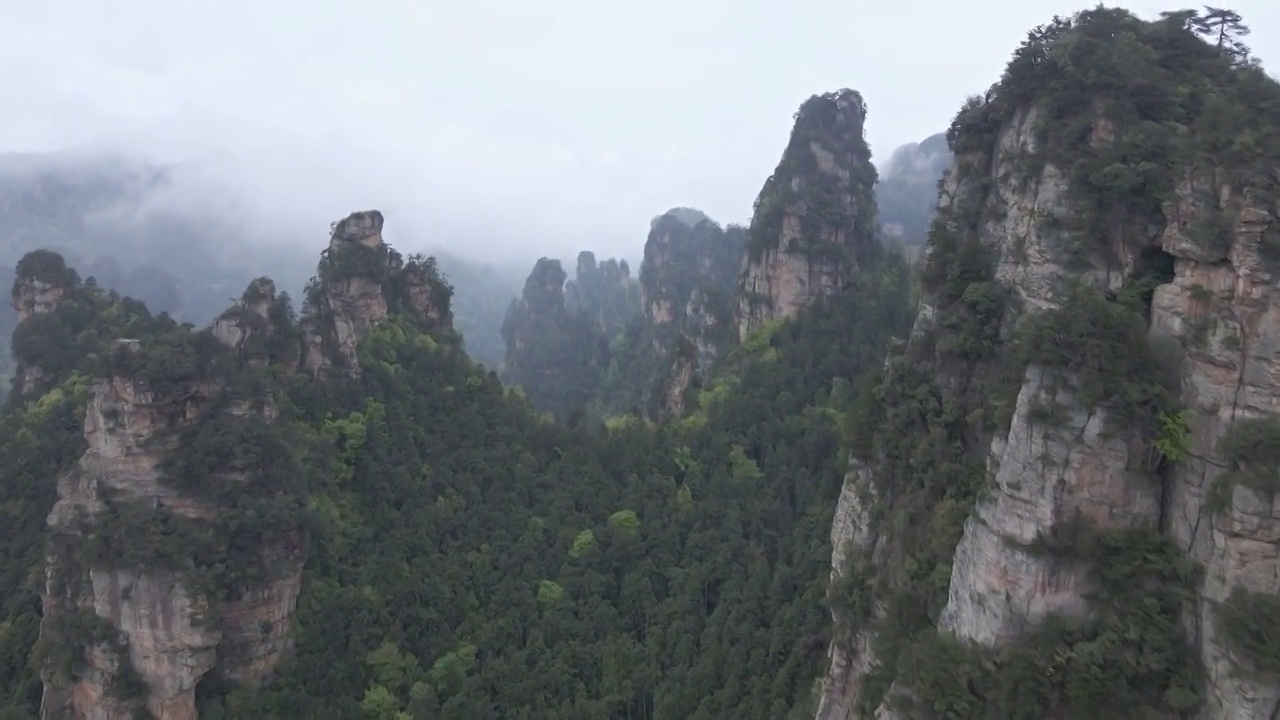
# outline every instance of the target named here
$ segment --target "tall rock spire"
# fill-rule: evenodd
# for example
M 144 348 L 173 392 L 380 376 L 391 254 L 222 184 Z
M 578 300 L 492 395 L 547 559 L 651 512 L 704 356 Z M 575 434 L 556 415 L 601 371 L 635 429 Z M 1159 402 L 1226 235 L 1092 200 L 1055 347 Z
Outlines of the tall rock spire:
M 819 297 L 835 295 L 857 267 L 859 259 L 875 241 L 876 216 L 873 190 L 877 175 L 862 133 L 867 109 L 859 92 L 846 89 L 810 98 L 800 107 L 789 143 L 775 172 L 766 182 L 757 200 L 743 260 L 738 318 L 740 338 L 772 319 L 790 316 Z

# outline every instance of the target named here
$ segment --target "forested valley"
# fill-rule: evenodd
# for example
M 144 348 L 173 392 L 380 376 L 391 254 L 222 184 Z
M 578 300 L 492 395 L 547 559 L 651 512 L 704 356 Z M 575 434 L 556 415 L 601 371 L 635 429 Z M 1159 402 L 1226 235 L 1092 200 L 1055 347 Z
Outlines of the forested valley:
M 748 226 L 723 225 L 689 206 L 653 218 L 639 269 L 583 251 L 571 277 L 556 259 L 540 259 L 501 321 L 486 295 L 486 364 L 475 361 L 455 313 L 456 282 L 435 257 L 396 250 L 396 228 L 377 209 L 353 212 L 319 233 L 317 271 L 295 300 L 268 277 L 254 278 L 233 305 L 200 328 L 101 285 L 49 248 L 25 252 L 13 268 L 12 380 L 0 426 L 0 719 L 578 719 L 963 720 L 1118 717 L 1264 720 L 1280 713 L 1280 360 L 1280 87 L 1242 41 L 1250 28 L 1231 10 L 1177 11 L 1149 20 L 1100 7 L 1032 29 L 997 83 L 962 106 L 945 134 L 898 153 L 883 183 L 863 136 L 874 110 L 855 89 L 814 95 L 801 104 L 774 173 L 764 181 Z

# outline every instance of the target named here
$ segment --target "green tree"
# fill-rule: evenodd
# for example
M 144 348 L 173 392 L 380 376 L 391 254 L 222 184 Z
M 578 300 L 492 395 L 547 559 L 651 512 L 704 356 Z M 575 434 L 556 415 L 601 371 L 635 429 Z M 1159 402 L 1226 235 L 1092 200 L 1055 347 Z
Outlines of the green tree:
M 1198 34 L 1203 35 L 1219 49 L 1232 55 L 1247 62 L 1250 50 L 1240 39 L 1250 34 L 1250 28 L 1244 24 L 1242 16 L 1233 10 L 1205 6 L 1205 12 L 1192 20 L 1192 26 Z

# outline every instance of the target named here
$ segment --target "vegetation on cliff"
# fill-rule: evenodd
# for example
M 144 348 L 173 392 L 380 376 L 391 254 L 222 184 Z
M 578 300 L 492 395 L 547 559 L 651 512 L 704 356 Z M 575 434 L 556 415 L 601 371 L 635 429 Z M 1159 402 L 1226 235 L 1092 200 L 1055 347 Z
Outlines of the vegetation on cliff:
M 108 374 L 113 363 L 109 347 L 118 337 L 179 337 L 191 332 L 164 314 L 153 317 L 139 301 L 127 299 L 85 283 L 55 253 L 31 253 L 20 262 L 15 287 L 32 280 L 56 281 L 67 291 L 51 312 L 32 316 L 16 330 L 13 346 L 18 363 L 41 366 L 45 379 L 30 396 L 11 392 L 0 420 L 0 469 L 4 490 L 0 513 L 6 531 L 0 543 L 0 662 L 0 712 L 16 717 L 33 717 L 40 698 L 39 665 L 47 662 L 64 668 L 74 664 L 74 647 L 42 647 L 30 663 L 39 633 L 47 533 L 46 518 L 56 499 L 56 479 L 68 473 L 87 448 L 83 432 L 84 415 L 93 380 Z M 178 374 L 185 372 L 187 358 L 175 358 L 169 369 Z M 154 358 L 163 364 L 172 358 L 167 356 Z
M 705 216 L 691 218 L 673 211 L 652 222 L 639 277 L 644 306 L 612 341 L 599 392 L 588 411 L 595 418 L 630 414 L 653 420 L 675 415 L 688 406 L 688 398 L 697 394 L 712 376 L 714 367 L 737 338 L 734 324 L 735 292 L 746 231 L 737 225 L 723 228 Z
M 365 374 L 347 387 L 320 387 L 299 402 L 316 423 L 341 423 L 343 476 L 326 489 L 301 603 L 297 660 L 272 688 L 257 695 L 232 694 L 221 701 L 229 717 L 266 717 L 303 707 L 313 717 L 353 717 L 361 706 L 368 716 L 485 717 L 493 706 L 530 717 L 782 717 L 806 702 L 825 642 L 825 538 L 844 469 L 839 461 L 839 383 L 875 366 L 889 333 L 904 331 L 909 320 L 904 265 L 886 257 L 885 272 L 774 334 L 768 361 L 742 364 L 740 390 L 705 408 L 705 423 L 697 428 L 632 426 L 605 432 L 572 431 L 545 423 L 457 352 L 395 322 L 378 329 L 364 342 Z M 855 354 L 823 340 L 833 335 L 857 340 Z
M 1272 170 L 1280 159 L 1280 88 L 1237 37 L 1243 27 L 1220 23 L 1218 15 L 1186 11 L 1164 13 L 1161 21 L 1145 22 L 1122 10 L 1100 8 L 1053 21 L 1030 32 L 1007 67 L 1000 83 L 983 97 L 972 97 L 947 133 L 955 154 L 988 153 L 1001 129 L 1019 112 L 1034 107 L 1043 113 L 1035 126 L 1038 152 L 1019 168 L 1028 176 L 1048 162 L 1066 173 L 1081 223 L 1073 235 L 1103 243 L 1134 218 L 1159 217 L 1163 204 L 1175 201 L 1179 184 L 1206 173 L 1213 182 L 1256 193 L 1274 202 L 1280 195 L 1280 181 Z M 1197 220 L 1193 232 L 1204 253 L 1214 260 L 1225 252 L 1224 236 L 1232 209 L 1211 201 L 1205 205 L 1214 212 Z M 1086 244 L 1076 248 L 1078 255 L 1099 254 L 1105 248 Z
M 877 175 L 863 136 L 864 102 L 859 94 L 849 89 L 810 97 L 795 114 L 795 122 L 789 142 L 773 175 L 767 180 L 756 201 L 746 247 L 749 259 L 758 260 L 764 253 L 772 251 L 801 254 L 835 264 L 847 263 L 877 235 L 873 189 Z M 798 235 L 785 244 L 784 220 L 789 214 L 797 216 L 800 222 Z
M 1198 661 L 1187 647 L 1180 621 L 1191 605 L 1198 571 L 1169 540 L 1150 530 L 1098 532 L 1076 523 L 1061 535 L 1042 541 L 1036 548 L 1063 561 L 1089 563 L 1097 589 L 1091 596 L 1091 615 L 1081 620 L 1052 615 L 1016 642 L 990 649 L 965 643 L 946 633 L 926 631 L 902 656 L 898 681 L 911 692 L 890 698 L 891 705 L 912 718 L 1040 720 L 1049 717 L 1075 717 L 1109 708 L 1125 708 L 1130 717 L 1181 716 L 1194 711 L 1203 699 L 1198 692 L 1202 679 Z
M 530 717 L 804 717 L 825 645 L 826 536 L 844 469 L 839 450 L 840 422 L 849 383 L 877 364 L 889 335 L 904 332 L 910 317 L 907 268 L 901 259 L 886 254 L 847 294 L 773 330 L 758 352 L 735 355 L 731 392 L 705 398 L 696 423 L 570 429 L 544 420 L 465 355 L 453 335 L 436 333 L 401 304 L 359 344 L 360 374 L 317 380 L 289 369 L 297 354 L 267 353 L 273 361 L 253 366 L 211 337 L 163 318 L 120 320 L 133 301 L 103 301 L 88 310 L 75 336 L 99 338 L 53 391 L 13 408 L 3 421 L 13 426 L 0 457 L 14 486 L 5 507 L 28 532 L 6 546 L 4 572 L 11 602 L 2 625 L 10 709 L 33 711 L 40 692 L 33 671 L 95 636 L 72 623 L 28 663 L 37 628 L 43 518 L 54 500 L 53 483 L 84 450 L 81 425 L 90 379 L 112 373 L 174 393 L 209 381 L 223 389 L 171 438 L 162 481 L 219 511 L 211 522 L 121 505 L 87 525 L 71 556 L 91 566 L 170 569 L 214 601 L 273 571 L 260 549 L 278 542 L 264 534 L 301 530 L 310 550 L 294 635 L 297 647 L 272 683 L 259 689 L 238 686 L 216 666 L 197 686 L 202 718 L 488 717 L 495 706 Z M 313 288 L 313 301 L 369 268 L 322 262 L 330 276 Z M 295 333 L 291 311 L 268 310 L 279 338 Z M 81 322 L 73 301 L 49 316 Z M 121 680 L 119 693 L 145 698 L 145 687 Z M 60 665 L 74 676 L 84 661 L 67 655 Z M 111 297 L 81 284 L 76 292 L 91 298 Z M 110 349 L 121 335 L 138 342 Z M 827 341 L 845 337 L 857 351 Z M 242 307 L 259 299 L 253 286 Z
M 1243 192 L 1275 194 L 1280 181 L 1271 171 L 1280 155 L 1280 85 L 1267 76 L 1233 37 L 1200 39 L 1211 19 L 1186 11 L 1146 23 L 1121 10 L 1098 8 L 1036 28 L 1015 54 L 999 84 L 961 109 L 947 135 L 957 161 L 956 192 L 934 221 L 923 281 L 932 316 L 921 320 L 907 352 L 889 362 L 883 380 L 862 399 L 854 416 L 855 455 L 870 463 L 875 481 L 865 497 L 880 540 L 870 573 L 860 564 L 838 596 L 848 598 L 846 637 L 870 633 L 876 664 L 862 686 L 859 712 L 869 717 L 885 699 L 917 718 L 1045 717 L 1126 707 L 1161 713 L 1189 713 L 1203 700 L 1199 667 L 1179 624 L 1197 572 L 1167 539 L 1146 532 L 1087 529 L 1062 535 L 1042 547 L 1064 561 L 1088 562 L 1098 582 L 1087 621 L 1052 618 L 1012 646 L 994 650 L 967 645 L 934 629 L 949 592 L 952 556 L 974 504 L 988 488 L 986 462 L 993 432 L 1006 432 L 1025 367 L 1033 362 L 1071 385 L 1083 407 L 1105 406 L 1152 447 L 1146 458 L 1152 474 L 1185 457 L 1186 427 L 1169 371 L 1174 358 L 1145 338 L 1152 287 L 1172 279 L 1172 266 L 1129 229 L 1164 226 L 1164 209 L 1179 201 L 1178 191 L 1204 173 Z M 993 275 L 998 254 L 1017 257 L 1018 248 L 996 247 L 984 228 L 1000 205 L 987 196 L 997 182 L 1027 185 L 1054 168 L 1062 172 L 1076 224 L 1057 229 L 1075 271 L 1117 268 L 1129 252 L 1139 260 L 1124 288 L 1118 293 L 1065 285 L 1056 290 L 1061 309 L 1029 313 Z M 1001 134 L 1030 117 L 1035 151 L 999 159 L 1015 175 L 989 178 Z M 1204 226 L 1190 229 L 1208 259 L 1221 257 L 1222 222 L 1234 210 L 1213 201 Z M 1055 410 L 1046 407 L 1036 419 L 1052 422 Z M 1140 598 L 1125 588 L 1146 587 Z
M 761 323 L 731 350 L 733 301 L 699 266 L 771 250 L 794 203 L 787 173 L 812 180 L 800 229 L 801 252 L 835 252 L 815 226 L 872 237 L 876 213 L 849 214 L 819 152 L 840 98 L 815 97 L 802 109 L 783 164 L 765 189 L 750 232 L 724 231 L 690 211 L 655 219 L 653 230 L 701 247 L 661 276 L 641 272 L 645 304 L 639 325 L 629 272 L 584 256 L 569 291 L 559 262 L 541 261 L 507 316 L 508 376 L 526 388 L 516 393 L 471 360 L 445 322 L 453 292 L 433 261 L 357 244 L 325 255 L 299 321 L 286 298 L 260 297 L 252 286 L 229 317 L 259 331 L 235 346 L 83 282 L 54 254 L 29 255 L 16 274 L 67 286 L 53 311 L 31 317 L 13 333 L 16 360 L 42 371 L 36 392 L 13 393 L 0 420 L 0 519 L 10 531 L 0 544 L 0 717 L 31 716 L 40 700 L 39 672 L 62 683 L 86 672 L 85 644 L 100 643 L 120 656 L 129 649 L 89 611 L 66 611 L 40 625 L 47 553 L 69 578 L 88 568 L 168 570 L 209 603 L 204 623 L 278 568 L 280 545 L 308 555 L 287 658 L 266 685 L 240 684 L 223 659 L 196 686 L 201 718 L 714 718 L 809 718 L 834 611 L 838 647 L 869 637 L 875 663 L 862 682 L 858 712 L 868 717 L 885 702 L 914 718 L 1069 718 L 1125 708 L 1136 714 L 1190 715 L 1205 699 L 1199 656 L 1188 648 L 1182 624 L 1202 571 L 1160 532 L 1062 521 L 1024 550 L 1088 572 L 1088 616 L 1051 616 L 1011 645 L 976 647 L 937 630 L 965 521 L 990 487 L 987 466 L 992 436 L 1007 431 L 1028 366 L 1042 368 L 1088 410 L 1102 407 L 1148 450 L 1134 469 L 1155 478 L 1185 458 L 1188 428 L 1161 349 L 1146 338 L 1152 292 L 1172 270 L 1131 228 L 1149 226 L 1204 172 L 1244 193 L 1276 193 L 1280 179 L 1265 171 L 1280 154 L 1280 93 L 1224 22 L 1185 12 L 1150 23 L 1101 7 L 1032 31 L 995 89 L 961 109 L 947 136 L 962 178 L 930 230 L 930 255 L 920 278 L 926 305 L 911 335 L 912 285 L 906 261 L 871 241 L 858 247 L 858 274 L 792 318 Z M 189 517 L 106 496 L 106 511 L 47 542 L 46 516 L 86 446 L 84 418 L 95 384 L 109 375 L 147 386 L 170 411 L 174 431 L 157 436 L 163 484 L 211 513 Z M 988 235 L 1001 209 L 989 204 L 999 136 L 1017 119 L 1035 118 L 1035 151 L 1013 159 L 1016 182 L 1061 170 L 1078 223 L 1061 231 L 1081 268 L 1133 268 L 1117 291 L 1064 282 L 1047 309 L 1030 307 L 995 271 L 1003 252 Z M 1240 588 L 1214 610 L 1229 646 L 1262 673 L 1277 673 L 1275 598 Z M 1275 491 L 1275 419 L 1238 420 L 1224 439 L 1225 490 Z M 311 331 L 329 345 L 338 341 L 335 317 L 372 288 L 385 306 L 357 334 L 358 373 L 302 373 Z M 874 546 L 853 549 L 839 579 L 829 586 L 832 516 L 852 454 L 873 481 L 859 493 Z M 682 388 L 684 417 L 654 424 L 648 407 L 670 359 L 692 361 L 711 348 L 716 370 Z M 1191 229 L 1205 257 L 1220 252 L 1224 224 L 1237 209 L 1225 202 Z M 149 688 L 122 670 L 108 689 L 120 698 L 144 699 Z M 76 597 L 83 588 L 55 587 L 54 600 Z M 1054 423 L 1055 408 L 1043 407 L 1034 421 Z M 869 192 L 873 169 L 856 179 Z M 584 421 L 584 407 L 609 421 Z

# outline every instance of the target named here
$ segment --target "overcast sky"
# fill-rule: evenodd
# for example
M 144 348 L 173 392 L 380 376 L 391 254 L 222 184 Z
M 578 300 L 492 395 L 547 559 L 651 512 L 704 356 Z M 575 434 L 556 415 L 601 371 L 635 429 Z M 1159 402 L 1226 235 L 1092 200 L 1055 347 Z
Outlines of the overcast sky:
M 249 200 L 254 224 L 284 239 L 321 240 L 329 222 L 353 210 L 378 206 L 388 214 L 388 238 L 407 246 L 436 245 L 475 257 L 571 255 L 581 248 L 638 257 L 650 217 L 675 205 L 698 206 L 722 222 L 746 222 L 756 194 L 784 148 L 795 108 L 809 95 L 849 86 L 862 92 L 869 105 L 867 136 L 877 160 L 884 161 L 895 147 L 943 130 L 964 98 L 991 85 L 1029 28 L 1092 3 L 1019 0 L 960 3 L 937 0 L 652 0 L 619 4 L 600 0 L 114 0 L 0 0 L 0 86 L 8 103 L 0 124 L 0 151 L 40 151 L 105 144 L 166 159 L 189 158 L 213 180 Z M 1231 4 L 1254 29 L 1248 41 L 1271 68 L 1280 67 L 1280 1 L 1240 0 Z M 1145 1 L 1125 5 L 1144 17 L 1182 6 Z M 218 207 L 212 188 L 192 194 L 196 202 Z

